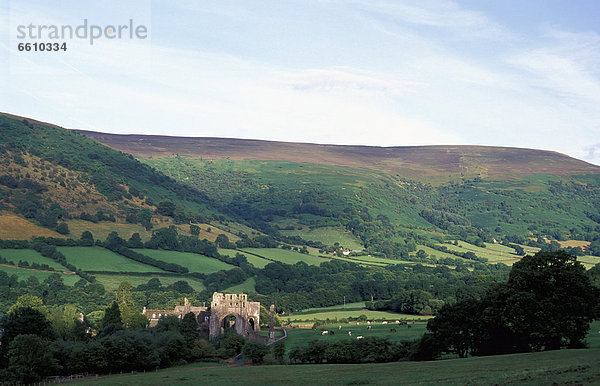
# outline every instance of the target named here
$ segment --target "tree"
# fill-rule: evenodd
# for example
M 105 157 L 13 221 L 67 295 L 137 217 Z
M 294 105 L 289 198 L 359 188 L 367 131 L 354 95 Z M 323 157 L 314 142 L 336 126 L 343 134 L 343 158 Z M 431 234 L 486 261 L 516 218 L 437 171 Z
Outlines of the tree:
M 195 341 L 199 337 L 198 328 L 198 323 L 196 317 L 194 313 L 190 312 L 185 315 L 181 322 L 180 327 L 180 331 L 188 346 L 188 347 L 192 347 Z
M 528 341 L 532 350 L 555 349 L 566 346 L 571 347 L 581 347 L 590 324 L 593 320 L 600 295 L 600 290 L 592 286 L 583 266 L 572 256 L 563 251 L 556 252 L 542 252 L 526 257 L 513 265 L 507 285 L 511 298 L 521 307 L 509 307 L 507 317 L 507 321 L 517 335 Z
M 71 304 L 66 304 L 62 306 L 58 306 L 53 308 L 49 315 L 49 319 L 51 323 L 54 330 L 60 338 L 67 340 L 75 324 L 75 322 L 80 316 L 75 306 Z
M 107 237 L 105 242 L 108 249 L 115 250 L 125 245 L 125 240 L 119 237 L 118 233 L 115 231 L 111 231 Z
M 131 248 L 143 248 L 143 242 L 142 242 L 140 234 L 136 232 L 135 234 L 134 232 L 128 241 L 128 247 Z
M 196 225 L 192 224 L 190 224 L 190 233 L 195 236 L 198 236 L 200 232 L 200 227 Z
M 8 368 L 18 382 L 22 382 L 27 384 L 40 381 L 43 377 L 48 375 L 57 370 L 57 364 L 49 348 L 50 342 L 37 335 L 31 334 L 17 335 L 14 340 L 10 343 L 8 350 L 8 357 L 9 363 Z
M 225 234 L 219 234 L 216 239 L 215 242 L 216 246 L 219 248 L 223 248 L 227 249 L 228 248 L 232 248 L 232 244 L 229 239 Z
M 9 344 L 19 335 L 25 335 L 30 334 L 39 336 L 40 338 L 49 340 L 54 338 L 55 334 L 50 323 L 40 311 L 27 307 L 22 307 L 16 309 L 11 312 L 0 321 L 0 329 L 3 333 L 0 339 L 0 353 L 5 352 L 9 348 Z
M 172 201 L 168 200 L 164 200 L 160 202 L 159 203 L 157 207 L 157 213 L 161 215 L 166 216 L 173 217 L 176 206 Z
M 243 347 L 242 352 L 245 357 L 249 359 L 255 364 L 262 363 L 265 355 L 269 352 L 269 348 L 263 343 L 258 341 L 248 340 Z
M 591 321 L 598 315 L 600 290 L 592 285 L 584 267 L 572 256 L 563 251 L 555 252 L 539 252 L 532 256 L 526 256 L 520 261 L 514 264 L 507 283 L 492 287 L 481 301 L 466 301 L 442 308 L 438 316 L 428 323 L 429 337 L 440 348 L 440 352 L 454 352 L 463 357 L 469 353 L 476 355 L 489 355 L 507 353 L 558 349 L 564 347 L 582 347 Z
M 31 308 L 40 312 L 45 316 L 48 315 L 48 311 L 46 307 L 43 303 L 42 299 L 36 296 L 26 294 L 19 297 L 15 304 L 11 306 L 8 310 L 9 314 L 20 308 Z
M 283 340 L 279 340 L 271 346 L 272 353 L 274 358 L 278 361 L 278 363 L 282 364 L 286 363 L 284 358 L 286 349 L 285 346 L 285 341 Z
M 104 316 L 102 320 L 101 324 L 103 328 L 114 324 L 122 326 L 123 324 L 121 314 L 118 303 L 114 300 L 111 305 L 106 308 Z
M 56 231 L 61 234 L 66 235 L 70 233 L 67 223 L 63 222 L 62 222 L 58 224 L 56 228 Z
M 141 225 L 144 226 L 146 230 L 148 230 L 152 228 L 152 222 L 151 224 L 152 217 L 152 213 L 149 209 L 145 208 L 143 208 L 138 212 L 137 217 L 140 222 Z
M 158 248 L 168 250 L 176 250 L 179 246 L 179 242 L 177 238 L 177 230 L 174 226 L 170 226 L 165 228 L 161 228 L 154 231 L 149 244 L 151 248 Z
M 87 246 L 92 246 L 94 242 L 93 234 L 89 231 L 83 231 L 81 235 L 80 240 L 85 241 Z
M 120 284 L 116 294 L 116 300 L 118 303 L 123 324 L 127 328 L 134 329 L 147 327 L 148 321 L 147 317 L 137 310 L 131 293 L 132 285 L 125 281 Z

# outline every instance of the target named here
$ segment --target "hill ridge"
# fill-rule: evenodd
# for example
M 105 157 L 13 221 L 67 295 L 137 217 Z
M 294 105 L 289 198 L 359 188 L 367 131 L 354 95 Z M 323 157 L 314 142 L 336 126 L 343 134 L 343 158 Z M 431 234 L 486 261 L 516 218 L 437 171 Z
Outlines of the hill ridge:
M 600 174 L 600 167 L 556 151 L 502 146 L 464 145 L 382 146 L 352 145 L 341 145 L 214 137 L 184 137 L 160 135 L 102 133 L 88 130 L 75 130 L 110 147 L 137 156 L 147 157 L 154 156 L 170 156 L 174 154 L 194 156 L 212 159 L 230 158 L 238 160 L 305 162 L 347 167 L 384 169 L 411 178 L 421 175 L 460 173 L 467 176 L 477 176 L 503 179 L 515 175 L 527 175 L 541 173 L 562 175 L 579 174 Z

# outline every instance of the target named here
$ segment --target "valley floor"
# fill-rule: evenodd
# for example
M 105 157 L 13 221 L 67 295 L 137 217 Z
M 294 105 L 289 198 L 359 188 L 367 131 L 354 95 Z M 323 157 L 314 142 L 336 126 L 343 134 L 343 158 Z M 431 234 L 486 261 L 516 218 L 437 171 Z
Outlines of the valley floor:
M 583 384 L 600 383 L 600 349 L 581 349 L 546 352 L 446 360 L 431 362 L 409 362 L 378 364 L 340 365 L 234 366 L 235 367 L 201 364 L 195 364 L 153 372 L 102 377 L 97 380 L 82 382 L 100 385 L 163 384 L 292 384 L 442 384 L 564 384 L 568 383 Z

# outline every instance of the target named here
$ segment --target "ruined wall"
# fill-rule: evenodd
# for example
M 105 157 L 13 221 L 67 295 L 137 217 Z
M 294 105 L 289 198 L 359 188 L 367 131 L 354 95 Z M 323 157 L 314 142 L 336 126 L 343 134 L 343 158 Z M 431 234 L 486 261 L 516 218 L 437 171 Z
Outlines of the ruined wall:
M 260 329 L 260 302 L 248 302 L 247 298 L 247 294 L 226 294 L 214 292 L 211 304 L 211 311 L 209 325 L 209 337 L 213 338 L 223 333 L 224 329 L 223 322 L 228 315 L 236 316 L 235 329 L 239 335 L 254 337 Z

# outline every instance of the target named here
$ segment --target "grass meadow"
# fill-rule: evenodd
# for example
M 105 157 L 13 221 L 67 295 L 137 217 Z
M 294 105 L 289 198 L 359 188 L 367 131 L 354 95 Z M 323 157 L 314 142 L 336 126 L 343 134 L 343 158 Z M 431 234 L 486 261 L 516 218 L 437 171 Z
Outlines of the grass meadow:
M 138 285 L 147 283 L 151 278 L 158 278 L 163 286 L 167 286 L 181 280 L 186 281 L 195 290 L 199 292 L 205 289 L 205 287 L 202 281 L 198 279 L 188 277 L 166 276 L 162 276 L 158 274 L 138 276 L 134 275 L 114 274 L 116 275 L 108 274 L 95 274 L 96 280 L 106 288 L 107 290 L 112 291 L 117 289 L 121 283 L 125 281 L 129 283 L 134 287 L 138 286 Z
M 211 257 L 193 253 L 147 249 L 133 249 L 137 252 L 146 255 L 155 259 L 164 261 L 168 263 L 173 263 L 178 264 L 189 269 L 190 272 L 211 273 L 223 270 L 228 270 L 234 268 L 233 266 Z
M 227 288 L 220 292 L 231 293 L 241 293 L 241 292 L 245 293 L 256 292 L 255 285 L 255 277 L 251 277 L 249 278 L 243 282 L 234 286 Z
M 165 384 L 256 385 L 284 384 L 289 385 L 326 384 L 347 385 L 370 384 L 435 385 L 492 384 L 524 384 L 528 385 L 551 384 L 595 384 L 600 382 L 600 349 L 579 349 L 483 357 L 475 357 L 463 359 L 451 359 L 428 362 L 401 362 L 377 364 L 335 365 L 322 364 L 316 365 L 225 366 L 215 364 L 198 363 L 154 372 L 105 376 L 95 380 L 86 380 L 76 383 L 90 383 L 98 385 Z
M 292 230 L 281 230 L 280 233 L 286 236 L 299 236 L 306 240 L 320 242 L 326 245 L 333 245 L 337 242 L 343 247 L 352 250 L 361 250 L 364 248 L 362 245 L 352 234 L 341 227 L 321 227 L 312 229 L 306 226 L 302 226 L 302 229 L 297 229 L 298 225 L 296 224 L 296 229 Z
M 230 257 L 234 257 L 238 253 L 243 254 L 246 258 L 248 262 L 256 267 L 261 269 L 268 264 L 272 262 L 272 261 L 247 253 L 232 249 L 219 249 L 219 253 Z
M 133 233 L 139 233 L 142 240 L 145 241 L 149 240 L 152 234 L 152 231 L 147 231 L 141 224 L 119 223 L 105 221 L 97 223 L 76 219 L 66 221 L 70 231 L 70 236 L 74 238 L 79 238 L 84 231 L 90 231 L 95 239 L 105 240 L 109 233 L 116 231 L 122 239 L 128 240 Z
M 30 249 L 0 249 L 0 255 L 4 258 L 17 264 L 21 261 L 26 261 L 31 265 L 32 263 L 45 264 L 51 267 L 61 271 L 65 269 L 62 265 L 55 261 L 47 257 L 43 256 L 38 252 L 34 250 Z
M 309 265 L 319 265 L 323 262 L 331 260 L 329 259 L 307 254 L 303 254 L 295 251 L 276 248 L 245 248 L 240 250 L 242 251 L 257 255 L 264 258 L 288 264 L 294 264 L 301 261 L 306 263 Z
M 74 265 L 78 268 L 88 271 L 130 272 L 165 272 L 158 268 L 132 260 L 117 254 L 107 249 L 99 247 L 57 247 L 57 250 L 64 254 L 68 262 Z
M 9 276 L 16 275 L 21 280 L 25 280 L 31 277 L 35 277 L 41 282 L 45 280 L 49 276 L 53 274 L 58 274 L 63 280 L 66 285 L 73 285 L 82 278 L 73 273 L 64 273 L 61 271 L 54 272 L 50 271 L 44 271 L 24 268 L 12 267 L 13 266 L 0 265 L 0 271 L 6 272 Z
M 65 238 L 65 236 L 46 228 L 37 225 L 23 218 L 13 214 L 4 213 L 0 215 L 0 239 L 7 240 L 21 240 L 39 236 L 48 237 Z

